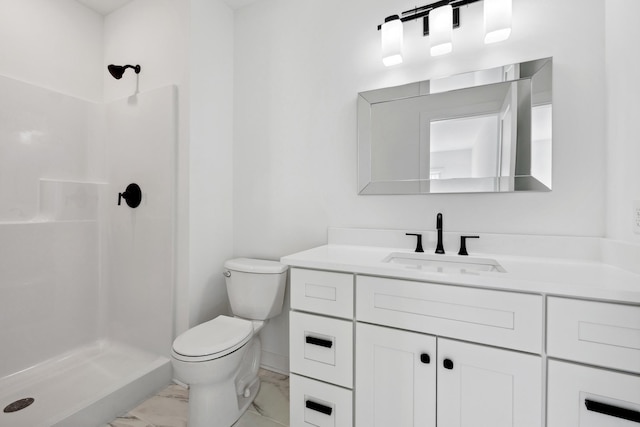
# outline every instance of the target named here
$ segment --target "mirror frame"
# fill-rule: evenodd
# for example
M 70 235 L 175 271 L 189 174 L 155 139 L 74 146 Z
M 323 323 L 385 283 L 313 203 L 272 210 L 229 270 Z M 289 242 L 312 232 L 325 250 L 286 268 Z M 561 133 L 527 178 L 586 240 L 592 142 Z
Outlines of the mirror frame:
M 431 187 L 436 180 L 424 179 L 394 180 L 372 180 L 371 162 L 372 158 L 372 107 L 378 103 L 385 103 L 412 98 L 447 94 L 467 90 L 475 90 L 492 84 L 459 88 L 449 91 L 425 94 L 425 89 L 430 87 L 430 81 L 421 81 L 398 86 L 372 90 L 359 93 L 357 102 L 358 138 L 358 195 L 430 194 L 512 192 L 533 191 L 551 191 L 551 187 L 546 185 L 532 174 L 532 128 L 531 120 L 533 106 L 552 105 L 552 57 L 505 65 L 505 67 L 517 64 L 519 71 L 518 76 L 498 83 L 513 82 L 517 87 L 517 99 L 518 109 L 516 131 L 515 175 L 494 177 L 441 179 L 437 180 L 440 188 L 436 191 Z M 486 190 L 490 186 L 494 191 Z M 460 191 L 460 186 L 466 186 Z

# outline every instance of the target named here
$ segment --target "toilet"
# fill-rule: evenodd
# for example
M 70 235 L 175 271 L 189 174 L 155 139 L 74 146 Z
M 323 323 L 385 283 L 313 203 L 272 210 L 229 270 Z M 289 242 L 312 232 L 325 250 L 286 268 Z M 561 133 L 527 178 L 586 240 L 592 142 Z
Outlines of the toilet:
M 172 362 L 175 379 L 189 385 L 189 427 L 230 427 L 245 411 L 254 399 L 259 389 L 258 369 L 260 365 L 261 343 L 258 335 L 267 320 L 281 314 L 286 284 L 287 266 L 274 261 L 242 258 L 225 261 L 225 278 L 230 304 L 234 317 L 222 315 L 188 330 L 176 338 L 172 347 Z

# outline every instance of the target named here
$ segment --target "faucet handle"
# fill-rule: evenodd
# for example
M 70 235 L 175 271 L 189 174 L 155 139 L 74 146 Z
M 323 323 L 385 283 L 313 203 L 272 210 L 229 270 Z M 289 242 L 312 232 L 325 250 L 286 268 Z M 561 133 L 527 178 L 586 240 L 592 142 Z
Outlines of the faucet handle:
M 458 255 L 460 255 L 467 256 L 468 254 L 466 247 L 466 239 L 469 238 L 480 238 L 480 236 L 460 236 L 460 249 L 458 253 Z
M 417 238 L 417 242 L 415 252 L 424 252 L 422 245 L 422 234 L 416 233 L 406 233 L 406 235 L 410 235 L 418 237 Z

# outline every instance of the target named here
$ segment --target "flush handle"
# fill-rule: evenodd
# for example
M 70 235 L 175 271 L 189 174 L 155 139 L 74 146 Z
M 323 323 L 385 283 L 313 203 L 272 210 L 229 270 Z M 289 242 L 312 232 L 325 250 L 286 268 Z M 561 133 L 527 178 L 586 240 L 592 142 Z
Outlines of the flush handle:
M 231 277 L 231 272 L 227 270 L 226 269 L 223 273 L 224 277 L 228 278 Z

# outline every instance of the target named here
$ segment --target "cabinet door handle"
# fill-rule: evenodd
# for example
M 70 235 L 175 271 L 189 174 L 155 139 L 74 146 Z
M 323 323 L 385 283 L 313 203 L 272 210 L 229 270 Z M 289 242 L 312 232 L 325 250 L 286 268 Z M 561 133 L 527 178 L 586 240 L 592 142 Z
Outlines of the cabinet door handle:
M 443 364 L 444 368 L 449 370 L 453 369 L 454 365 L 453 361 L 449 359 L 444 359 Z
M 420 361 L 425 364 L 429 364 L 430 362 L 430 356 L 426 353 L 422 353 L 420 356 Z
M 306 400 L 305 404 L 306 408 L 325 414 L 331 416 L 333 408 L 330 407 L 310 400 Z
M 640 412 L 612 405 L 594 401 L 589 399 L 585 399 L 585 404 L 588 410 L 591 411 L 619 418 L 634 422 L 640 423 Z
M 305 339 L 306 343 L 323 347 L 330 348 L 332 347 L 333 343 L 331 340 L 328 340 L 311 336 L 306 336 Z

